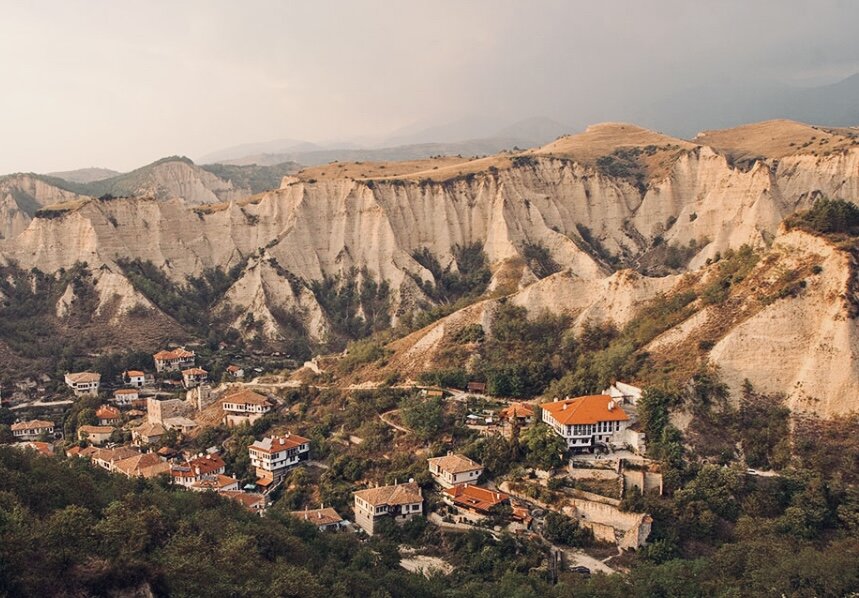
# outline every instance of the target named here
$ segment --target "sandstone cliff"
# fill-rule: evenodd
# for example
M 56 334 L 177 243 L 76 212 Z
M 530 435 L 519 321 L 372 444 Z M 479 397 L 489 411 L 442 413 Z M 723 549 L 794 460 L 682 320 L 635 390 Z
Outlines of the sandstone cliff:
M 703 134 L 692 141 L 676 139 L 630 125 L 606 123 L 532 151 L 474 159 L 427 160 L 403 165 L 331 165 L 286 178 L 279 189 L 244 198 L 241 190 L 200 177 L 186 161 L 167 161 L 134 190 L 149 198 L 89 200 L 73 197 L 40 213 L 14 238 L 0 242 L 0 259 L 51 272 L 82 262 L 118 273 L 118 260 L 149 260 L 179 284 L 207 269 L 247 264 L 216 308 L 241 330 L 249 312 L 259 324 L 252 333 L 278 339 L 286 321 L 298 318 L 311 339 L 322 340 L 331 328 L 328 316 L 310 289 L 312 281 L 351 275 L 389 283 L 392 292 L 389 307 L 394 324 L 400 315 L 433 303 L 425 287 L 439 281 L 415 255 L 426 250 L 443 268 L 456 269 L 456 247 L 482 246 L 493 274 L 490 293 L 514 293 L 512 300 L 533 310 L 565 311 L 580 325 L 586 321 L 628 322 L 642 303 L 683 283 L 682 271 L 698 271 L 727 250 L 747 244 L 765 251 L 777 236 L 782 219 L 822 197 L 859 198 L 859 146 L 851 132 L 787 125 L 788 133 L 766 143 L 773 126 Z M 478 322 L 490 324 L 492 301 L 481 301 L 403 340 L 397 363 L 409 368 L 432 362 L 434 348 L 457 326 Z M 852 380 L 827 383 L 821 373 L 828 362 L 820 354 L 816 363 L 781 361 L 784 372 L 772 376 L 773 388 L 790 393 L 795 407 L 800 408 L 799 386 L 816 399 L 835 389 L 851 388 Z M 734 338 L 726 331 L 714 340 L 713 357 L 733 383 L 742 375 L 755 319 L 737 320 Z M 669 250 L 676 257 L 659 268 L 676 276 L 653 278 L 620 268 L 646 269 Z M 554 274 L 541 280 L 533 262 L 534 246 L 542 249 Z M 846 405 L 821 403 L 820 412 L 835 413 Z M 675 331 L 679 343 L 694 320 Z M 706 322 L 707 310 L 702 305 L 696 318 Z M 850 336 L 840 328 L 831 335 Z

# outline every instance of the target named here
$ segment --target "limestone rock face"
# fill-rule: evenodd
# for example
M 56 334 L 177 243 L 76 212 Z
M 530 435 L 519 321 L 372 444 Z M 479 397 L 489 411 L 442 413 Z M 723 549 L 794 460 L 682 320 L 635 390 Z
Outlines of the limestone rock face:
M 11 239 L 26 229 L 37 209 L 53 204 L 78 200 L 81 196 L 49 184 L 35 176 L 24 174 L 18 174 L 0 178 L 0 239 Z
M 854 259 L 849 253 L 836 250 L 823 240 L 801 233 L 793 233 L 777 238 L 774 248 L 783 256 L 782 267 L 788 270 L 800 256 L 819 255 L 821 274 L 807 279 L 807 286 L 798 296 L 777 301 L 734 328 L 716 344 L 711 353 L 711 360 L 719 366 L 725 381 L 736 391 L 747 377 L 757 389 L 765 392 L 786 394 L 791 410 L 829 416 L 848 413 L 859 408 L 859 322 L 850 315 L 849 302 L 857 299 L 851 296 L 849 284 L 856 274 Z
M 253 333 L 278 340 L 285 319 L 298 318 L 312 339 L 323 341 L 331 327 L 310 287 L 310 282 L 340 275 L 366 277 L 391 285 L 390 318 L 431 302 L 420 285 L 433 282 L 433 274 L 412 256 L 427 249 L 444 268 L 456 269 L 455 248 L 478 244 L 486 252 L 493 277 L 489 290 L 529 309 L 569 313 L 578 325 L 610 321 L 623 326 L 648 299 L 674 291 L 718 254 L 746 244 L 791 256 L 821 252 L 825 274 L 799 296 L 778 301 L 744 318 L 713 345 L 711 356 L 734 387 L 747 376 L 763 390 L 788 393 L 794 407 L 832 415 L 853 406 L 858 384 L 855 330 L 841 299 L 852 271 L 844 254 L 805 235 L 781 234 L 778 227 L 785 217 L 823 197 L 859 199 L 859 147 L 852 136 L 830 131 L 827 144 L 810 147 L 796 135 L 817 139 L 821 130 L 795 124 L 779 140 L 778 152 L 767 150 L 775 123 L 753 133 L 712 132 L 685 142 L 629 125 L 605 124 L 526 153 L 413 165 L 382 177 L 328 175 L 284 177 L 280 188 L 254 196 L 184 160 L 167 160 L 148 167 L 135 181 L 130 198 L 96 200 L 72 194 L 25 175 L 0 180 L 0 261 L 51 273 L 83 261 L 98 272 L 99 310 L 109 295 L 122 313 L 149 306 L 124 277 L 117 263 L 122 259 L 151 261 L 178 283 L 215 266 L 226 269 L 244 263 L 243 271 L 215 308 L 242 331 L 248 312 L 259 325 Z M 472 322 L 490 326 L 494 301 L 485 299 L 401 340 L 392 362 L 411 369 L 429 363 L 451 333 Z M 692 247 L 686 274 L 652 279 L 628 269 L 664 245 L 673 250 Z M 653 351 L 665 351 L 694 337 L 696 331 L 711 324 L 711 315 L 702 305 L 696 315 L 653 342 Z M 547 251 L 558 272 L 540 280 L 533 259 L 534 245 Z M 74 297 L 64 297 L 56 307 L 63 314 Z M 836 363 L 844 363 L 833 376 L 827 373 Z

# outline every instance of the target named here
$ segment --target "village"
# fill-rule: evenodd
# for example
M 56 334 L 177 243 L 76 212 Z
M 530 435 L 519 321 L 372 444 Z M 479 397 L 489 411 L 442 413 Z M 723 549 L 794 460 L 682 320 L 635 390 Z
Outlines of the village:
M 283 396 L 309 387 L 300 377 L 314 381 L 325 377 L 317 359 L 287 376 L 261 376 L 250 368 L 229 363 L 220 380 L 212 380 L 194 350 L 178 347 L 152 354 L 153 371 L 127 369 L 115 380 L 102 380 L 98 372 L 68 372 L 64 377 L 66 398 L 22 404 L 10 429 L 14 446 L 49 456 L 86 459 L 95 467 L 132 478 L 160 479 L 193 492 L 214 492 L 262 516 L 287 494 L 292 494 L 290 514 L 324 531 L 372 535 L 419 520 L 454 534 L 477 528 L 495 535 L 506 532 L 537 540 L 550 548 L 553 568 L 563 564 L 580 574 L 623 570 L 623 554 L 646 545 L 652 520 L 648 514 L 624 509 L 623 500 L 629 493 L 662 495 L 662 479 L 658 465 L 644 457 L 645 439 L 638 422 L 636 406 L 642 390 L 618 381 L 598 395 L 560 398 L 542 404 L 487 396 L 485 383 L 472 381 L 463 389 L 400 384 L 393 391 L 420 405 L 435 401 L 459 420 L 460 429 L 472 439 L 503 439 L 515 446 L 532 427 L 547 435 L 551 465 L 524 467 L 513 453 L 503 468 L 488 467 L 458 450 L 463 444 L 447 433 L 437 442 L 416 440 L 396 407 L 385 411 L 360 428 L 392 435 L 393 450 L 413 451 L 423 465 L 409 468 L 405 477 L 378 481 L 352 476 L 348 498 L 327 506 L 316 492 L 295 486 L 318 483 L 321 474 L 337 464 L 330 447 L 322 451 L 322 442 L 367 452 L 372 441 L 355 433 L 342 438 L 330 431 L 321 438 L 297 413 L 306 407 Z M 414 571 L 447 571 L 444 559 L 420 554 L 404 554 L 400 565 Z M 558 516 L 578 527 L 586 542 L 557 542 Z M 383 458 L 395 462 L 397 457 L 382 447 Z M 211 432 L 214 428 L 223 431 L 220 443 Z M 68 424 L 68 411 L 77 408 L 72 424 Z M 236 447 L 235 433 L 248 440 Z M 301 467 L 311 474 L 294 474 Z M 206 447 L 209 436 L 217 441 Z

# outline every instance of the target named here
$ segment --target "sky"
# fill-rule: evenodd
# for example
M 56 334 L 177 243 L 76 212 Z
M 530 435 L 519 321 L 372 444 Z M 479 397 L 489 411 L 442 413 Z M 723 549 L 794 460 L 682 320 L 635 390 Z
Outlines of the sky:
M 473 0 L 391 1 L 159 1 L 45 0 L 25 3 L 0 0 L 3 18 L 0 39 L 0 172 L 30 171 L 43 172 L 97 166 L 126 171 L 168 155 L 198 156 L 237 144 L 291 138 L 320 143 L 378 144 L 397 136 L 448 123 L 471 122 L 506 124 L 534 116 L 554 118 L 575 128 L 598 121 L 652 118 L 644 107 L 704 88 L 715 105 L 738 94 L 773 86 L 801 87 L 830 84 L 859 72 L 859 2 L 840 0 L 605 1 L 601 2 Z

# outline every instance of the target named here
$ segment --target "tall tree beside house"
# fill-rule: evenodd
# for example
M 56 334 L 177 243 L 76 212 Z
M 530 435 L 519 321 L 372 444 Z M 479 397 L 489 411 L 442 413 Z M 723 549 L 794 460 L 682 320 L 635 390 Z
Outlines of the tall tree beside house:
M 528 429 L 524 436 L 524 443 L 526 450 L 526 459 L 532 466 L 546 470 L 554 469 L 563 465 L 563 458 L 566 448 L 564 440 L 559 436 L 555 434 L 553 430 L 544 424 L 535 424 Z

